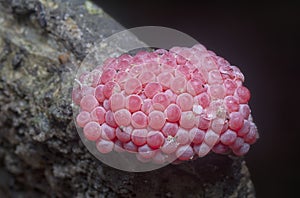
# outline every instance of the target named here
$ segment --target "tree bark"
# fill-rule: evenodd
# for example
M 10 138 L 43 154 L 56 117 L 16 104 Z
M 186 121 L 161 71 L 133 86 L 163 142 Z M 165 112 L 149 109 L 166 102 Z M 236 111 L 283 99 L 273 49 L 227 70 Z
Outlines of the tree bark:
M 67 1 L 61 0 L 40 1 L 36 0 L 9 0 L 0 2 L 0 172 L 0 197 L 255 197 L 255 192 L 244 159 L 231 156 L 223 156 L 212 154 L 206 157 L 177 165 L 169 165 L 163 168 L 149 172 L 141 173 L 124 172 L 107 166 L 91 155 L 81 142 L 73 122 L 71 102 L 71 93 L 73 80 L 77 67 L 87 54 L 90 48 L 95 42 L 123 29 L 118 23 L 111 18 L 100 8 L 96 6 L 90 1 L 78 0 Z

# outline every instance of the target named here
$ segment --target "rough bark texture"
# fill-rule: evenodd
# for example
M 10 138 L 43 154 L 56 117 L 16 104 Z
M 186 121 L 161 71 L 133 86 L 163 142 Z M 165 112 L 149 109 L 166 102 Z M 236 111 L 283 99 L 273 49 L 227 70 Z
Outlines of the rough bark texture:
M 78 66 L 88 52 L 89 47 L 96 41 L 107 37 L 123 28 L 90 1 L 76 0 L 69 1 L 61 0 L 8 0 L 0 2 L 0 171 L 0 197 L 149 197 L 255 197 L 254 188 L 247 168 L 243 159 L 212 154 L 205 158 L 178 165 L 171 165 L 154 171 L 143 173 L 133 173 L 116 170 L 101 163 L 90 154 L 81 142 L 72 119 L 71 92 L 74 74 Z

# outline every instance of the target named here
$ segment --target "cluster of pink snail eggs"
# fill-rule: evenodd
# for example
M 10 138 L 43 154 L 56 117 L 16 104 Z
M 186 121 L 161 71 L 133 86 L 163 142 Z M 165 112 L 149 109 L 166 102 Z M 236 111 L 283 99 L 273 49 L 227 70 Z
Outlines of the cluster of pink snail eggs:
M 76 119 L 77 126 L 81 127 L 85 138 L 90 141 L 94 141 L 97 149 L 100 153 L 106 154 L 112 152 L 128 152 L 136 154 L 138 160 L 145 162 L 152 161 L 158 163 L 164 163 L 172 156 L 181 161 L 205 156 L 211 151 L 220 154 L 227 154 L 232 152 L 239 156 L 246 154 L 258 137 L 257 128 L 252 120 L 251 111 L 248 104 L 250 97 L 250 92 L 243 84 L 244 76 L 236 66 L 232 66 L 223 58 L 208 50 L 200 43 L 190 48 L 184 47 L 174 47 L 169 50 L 160 49 L 149 51 L 140 51 L 133 56 L 124 54 L 116 58 L 109 58 L 100 66 L 96 67 L 91 71 L 82 73 L 77 80 L 78 85 L 74 87 L 72 95 L 74 104 L 80 107 Z

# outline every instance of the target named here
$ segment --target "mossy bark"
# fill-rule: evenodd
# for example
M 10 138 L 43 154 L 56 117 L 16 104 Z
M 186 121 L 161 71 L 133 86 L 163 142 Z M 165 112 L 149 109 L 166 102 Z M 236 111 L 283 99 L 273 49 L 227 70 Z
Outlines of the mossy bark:
M 178 165 L 171 165 L 154 171 L 143 173 L 133 173 L 116 170 L 101 163 L 90 154 L 81 142 L 73 122 L 71 102 L 71 92 L 74 75 L 78 66 L 95 42 L 121 30 L 121 26 L 107 15 L 103 10 L 89 1 L 77 0 L 68 1 L 60 0 L 9 0 L 0 2 L 0 172 L 0 197 L 147 197 L 255 197 L 254 187 L 250 179 L 250 175 L 243 159 L 239 158 L 211 154 L 207 157 Z

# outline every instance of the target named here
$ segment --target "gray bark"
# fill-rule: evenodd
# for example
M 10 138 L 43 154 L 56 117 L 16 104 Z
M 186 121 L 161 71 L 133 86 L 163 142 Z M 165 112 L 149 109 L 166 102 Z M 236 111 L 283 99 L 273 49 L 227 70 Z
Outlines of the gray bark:
M 72 118 L 71 93 L 73 79 L 76 68 L 87 54 L 89 49 L 97 40 L 105 38 L 114 33 L 123 30 L 121 26 L 107 15 L 102 9 L 82 0 L 74 0 L 70 1 L 60 0 L 41 1 L 33 0 L 9 0 L 0 2 L 0 171 L 0 197 L 169 197 L 255 197 L 254 187 L 250 179 L 250 175 L 243 158 L 239 158 L 212 154 L 204 158 L 178 165 L 169 165 L 158 170 L 144 173 L 123 172 L 109 167 L 99 161 L 89 153 L 82 143 L 78 135 Z

